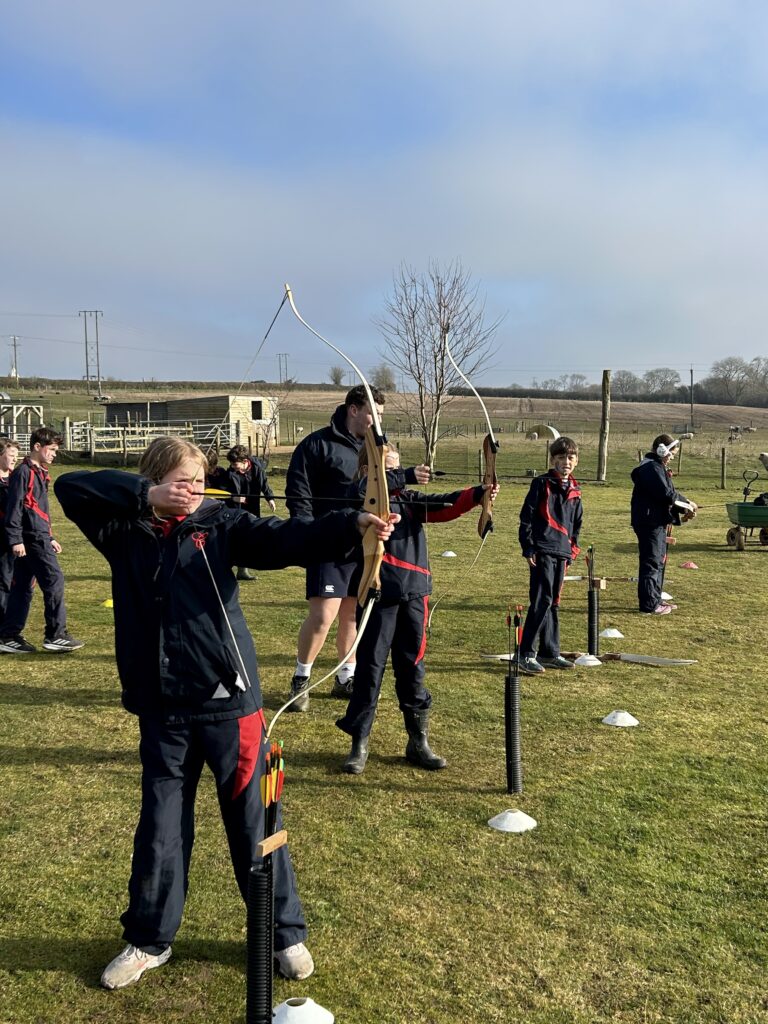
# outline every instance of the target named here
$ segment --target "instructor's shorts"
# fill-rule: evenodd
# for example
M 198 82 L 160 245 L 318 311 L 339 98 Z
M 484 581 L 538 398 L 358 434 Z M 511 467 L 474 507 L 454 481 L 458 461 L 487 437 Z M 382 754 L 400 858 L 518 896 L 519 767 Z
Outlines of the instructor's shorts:
M 356 587 L 350 590 L 350 584 L 357 565 L 356 561 L 349 562 L 334 562 L 322 563 L 311 566 L 306 569 L 306 598 L 318 597 L 325 598 L 342 598 L 350 596 L 356 596 Z

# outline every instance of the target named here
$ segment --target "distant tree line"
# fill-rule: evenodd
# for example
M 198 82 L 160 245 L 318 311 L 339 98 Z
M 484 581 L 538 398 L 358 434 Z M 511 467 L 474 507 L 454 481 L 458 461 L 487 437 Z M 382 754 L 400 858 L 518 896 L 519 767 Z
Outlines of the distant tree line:
M 694 383 L 693 398 L 695 403 L 704 404 L 745 405 L 759 407 L 768 407 L 768 357 L 756 357 L 748 361 L 740 357 L 731 356 L 713 363 L 708 376 Z M 678 371 L 669 367 L 658 367 L 648 371 L 641 376 L 623 368 L 612 372 L 611 392 L 614 401 L 637 402 L 675 402 L 686 403 L 690 401 L 690 385 L 684 381 Z M 590 383 L 585 375 L 576 373 L 538 381 L 534 379 L 530 386 L 512 384 L 505 388 L 480 388 L 481 393 L 494 396 L 528 397 L 533 398 L 600 399 L 600 383 Z M 451 388 L 453 394 L 463 394 L 465 389 Z

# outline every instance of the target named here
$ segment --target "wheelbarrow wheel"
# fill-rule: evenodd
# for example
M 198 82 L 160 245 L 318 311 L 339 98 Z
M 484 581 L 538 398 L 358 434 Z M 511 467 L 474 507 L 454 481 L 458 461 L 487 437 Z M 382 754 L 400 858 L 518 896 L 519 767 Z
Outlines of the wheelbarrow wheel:
M 738 537 L 738 527 L 732 527 L 727 531 L 726 538 L 726 543 L 730 546 L 736 546 Z
M 759 534 L 759 538 L 760 544 L 764 546 L 768 546 L 768 528 L 762 527 Z

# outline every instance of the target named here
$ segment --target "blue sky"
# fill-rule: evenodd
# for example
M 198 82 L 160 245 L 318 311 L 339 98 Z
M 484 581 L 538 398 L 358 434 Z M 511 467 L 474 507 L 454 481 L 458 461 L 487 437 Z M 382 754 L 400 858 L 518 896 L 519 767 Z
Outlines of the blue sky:
M 213 7 L 191 0 L 137 1 L 123 8 L 90 0 L 3 3 L 0 42 L 0 156 L 4 198 L 0 242 L 0 371 L 6 372 L 8 335 L 19 335 L 21 373 L 76 376 L 85 372 L 79 309 L 101 309 L 102 371 L 116 377 L 242 379 L 289 280 L 304 316 L 367 369 L 381 361 L 382 343 L 374 326 L 400 262 L 425 269 L 430 260 L 460 260 L 482 287 L 489 318 L 503 317 L 494 364 L 476 379 L 508 384 L 578 372 L 597 380 L 602 367 L 642 371 L 664 364 L 705 375 L 713 359 L 764 355 L 768 294 L 763 281 L 768 171 L 767 6 L 758 2 L 553 0 L 536 6 L 516 0 L 344 2 L 294 2 L 288 7 L 236 0 Z M 289 372 L 300 379 L 322 381 L 337 358 L 283 314 L 249 376 L 277 379 L 278 353 L 289 352 Z

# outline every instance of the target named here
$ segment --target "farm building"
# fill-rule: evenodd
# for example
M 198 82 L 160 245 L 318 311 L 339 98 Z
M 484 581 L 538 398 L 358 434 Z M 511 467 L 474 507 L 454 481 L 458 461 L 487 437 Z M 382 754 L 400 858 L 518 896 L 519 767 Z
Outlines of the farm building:
M 278 442 L 279 432 L 278 399 L 269 396 L 240 394 L 219 396 L 195 396 L 186 398 L 144 402 L 109 402 L 105 408 L 105 421 L 108 426 L 133 427 L 143 424 L 150 424 L 155 428 L 165 425 L 172 427 L 189 427 L 198 444 L 219 444 L 221 448 L 240 443 L 256 451 Z

